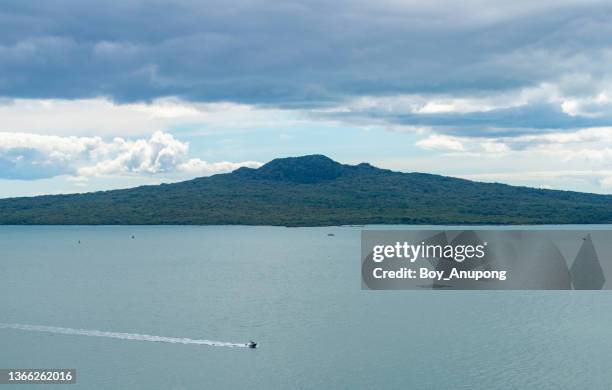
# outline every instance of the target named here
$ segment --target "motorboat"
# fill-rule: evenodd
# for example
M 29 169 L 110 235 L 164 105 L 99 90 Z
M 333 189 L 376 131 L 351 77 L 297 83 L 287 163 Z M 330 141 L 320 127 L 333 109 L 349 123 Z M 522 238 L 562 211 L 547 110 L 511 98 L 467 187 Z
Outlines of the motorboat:
M 257 343 L 253 341 L 250 341 L 246 344 L 248 348 L 252 348 L 253 349 L 257 347 Z

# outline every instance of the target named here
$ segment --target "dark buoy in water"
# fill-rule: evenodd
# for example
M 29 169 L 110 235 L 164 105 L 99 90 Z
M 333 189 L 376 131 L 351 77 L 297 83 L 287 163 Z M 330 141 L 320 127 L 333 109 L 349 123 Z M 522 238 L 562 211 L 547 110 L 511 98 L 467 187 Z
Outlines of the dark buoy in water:
M 136 237 L 133 235 L 132 234 L 131 239 L 134 239 Z
M 249 341 L 249 343 L 247 343 L 247 347 L 253 349 L 257 347 L 257 343 L 253 341 Z
M 82 241 L 78 240 L 78 244 L 81 244 L 81 242 Z

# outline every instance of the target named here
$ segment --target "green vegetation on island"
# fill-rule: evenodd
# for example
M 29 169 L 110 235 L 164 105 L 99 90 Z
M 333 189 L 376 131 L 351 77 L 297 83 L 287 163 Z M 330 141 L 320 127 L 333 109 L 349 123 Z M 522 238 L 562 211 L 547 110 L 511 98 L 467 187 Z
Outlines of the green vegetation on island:
M 80 224 L 84 225 L 117 224 L 178 224 L 211 225 L 223 224 L 309 226 L 353 224 L 567 224 L 612 223 L 612 196 L 511 186 L 497 183 L 483 183 L 423 173 L 402 173 L 376 168 L 368 164 L 343 165 L 320 155 L 276 159 L 257 169 L 241 168 L 233 172 L 176 183 L 91 193 L 0 199 L 0 224 Z

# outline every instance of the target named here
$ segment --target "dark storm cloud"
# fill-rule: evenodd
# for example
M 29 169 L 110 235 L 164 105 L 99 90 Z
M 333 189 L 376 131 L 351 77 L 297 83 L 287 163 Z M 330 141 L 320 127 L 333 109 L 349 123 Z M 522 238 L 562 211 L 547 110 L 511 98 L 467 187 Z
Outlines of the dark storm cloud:
M 298 108 L 332 105 L 359 96 L 389 96 L 401 94 L 460 96 L 495 94 L 551 82 L 573 97 L 596 92 L 598 84 L 610 79 L 612 71 L 606 65 L 612 56 L 612 8 L 604 3 L 577 1 L 491 3 L 487 2 L 403 2 L 337 1 L 284 2 L 260 0 L 217 1 L 55 1 L 4 1 L 0 7 L 0 96 L 32 98 L 76 98 L 106 96 L 119 102 L 147 100 L 170 95 L 193 101 L 223 101 Z M 437 126 L 494 126 L 545 128 L 583 126 L 591 121 L 539 105 L 514 111 L 455 115 L 389 117 L 390 121 Z M 587 79 L 577 85 L 559 81 L 579 74 Z

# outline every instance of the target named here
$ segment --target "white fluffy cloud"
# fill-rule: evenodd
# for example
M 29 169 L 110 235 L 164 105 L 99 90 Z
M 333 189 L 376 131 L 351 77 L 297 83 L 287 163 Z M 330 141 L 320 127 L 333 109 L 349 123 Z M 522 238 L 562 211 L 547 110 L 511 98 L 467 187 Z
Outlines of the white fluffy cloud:
M 35 179 L 65 175 L 83 178 L 95 176 L 132 175 L 155 175 L 182 172 L 195 176 L 231 171 L 241 166 L 258 167 L 260 163 L 252 161 L 238 162 L 221 162 L 211 163 L 195 158 L 188 158 L 189 145 L 175 138 L 170 134 L 158 131 L 148 138 L 134 139 L 115 138 L 111 141 L 106 141 L 100 137 L 66 137 L 25 133 L 0 133 L 0 177 L 6 179 Z
M 452 137 L 433 134 L 415 144 L 421 148 L 439 152 L 438 157 L 439 162 L 458 168 L 457 160 L 467 163 L 471 161 L 472 166 L 459 171 L 455 175 L 474 180 L 495 181 L 540 187 L 544 187 L 554 182 L 554 188 L 564 189 L 575 188 L 587 188 L 591 191 L 608 192 L 612 189 L 612 127 L 598 127 L 581 129 L 570 132 L 554 132 L 513 137 Z
M 427 138 L 417 142 L 417 146 L 418 146 L 424 149 L 433 150 L 447 151 L 454 152 L 460 152 L 465 150 L 464 146 L 462 142 L 459 138 L 443 135 L 432 135 Z
M 503 136 L 499 137 L 459 137 L 433 134 L 415 144 L 424 149 L 451 152 L 499 154 L 505 154 L 510 152 L 533 151 L 547 153 L 568 160 L 575 158 L 580 158 L 612 163 L 612 127 L 582 128 L 574 131 L 552 132 L 541 134 L 533 134 L 510 137 Z

